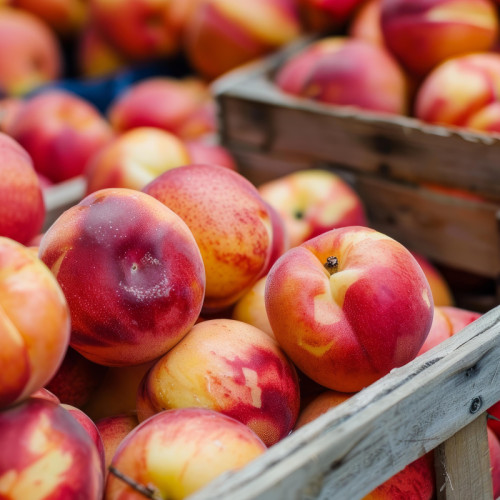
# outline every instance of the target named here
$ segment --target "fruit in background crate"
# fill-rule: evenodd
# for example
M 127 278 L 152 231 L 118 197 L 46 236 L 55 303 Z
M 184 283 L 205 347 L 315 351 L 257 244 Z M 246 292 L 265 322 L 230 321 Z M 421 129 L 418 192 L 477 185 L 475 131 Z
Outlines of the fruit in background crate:
M 88 435 L 94 444 L 98 453 L 101 462 L 103 477 L 105 470 L 105 460 L 104 447 L 102 439 L 99 431 L 96 425 L 89 416 L 88 416 L 81 410 L 77 408 L 70 405 L 65 404 L 61 404 L 62 407 L 69 412 L 74 419 L 79 423 Z
M 292 430 L 298 415 L 300 400 L 298 380 L 294 367 L 279 347 L 275 340 L 261 330 L 245 323 L 229 319 L 206 320 L 196 325 L 187 335 L 152 367 L 143 380 L 138 392 L 137 404 L 138 420 L 142 421 L 163 410 L 191 407 L 200 407 L 218 411 L 247 425 L 258 435 L 267 446 L 273 445 L 288 435 Z
M 107 417 L 96 421 L 96 425 L 102 440 L 104 452 L 105 470 L 105 478 L 108 474 L 108 469 L 114 455 L 119 445 L 128 434 L 138 425 L 138 421 L 135 415 L 129 415 L 124 414 Z
M 47 90 L 28 99 L 16 115 L 7 132 L 26 149 L 32 158 L 36 170 L 51 181 L 57 183 L 78 176 L 82 173 L 89 158 L 112 139 L 113 133 L 110 126 L 94 106 L 84 99 L 73 93 L 61 90 Z
M 139 191 L 118 188 L 97 191 L 63 213 L 48 229 L 40 242 L 39 255 L 55 275 L 68 301 L 72 323 L 71 346 L 93 362 L 111 366 L 124 366 L 144 363 L 162 355 L 185 335 L 197 319 L 202 305 L 205 287 L 205 277 L 202 258 L 192 234 L 181 218 L 155 199 Z
M 215 131 L 215 103 L 208 86 L 201 79 L 194 77 L 188 77 L 181 79 L 177 79 L 166 77 L 156 77 L 143 80 L 131 86 L 116 97 L 109 107 L 108 112 L 109 121 L 117 132 L 121 132 L 138 127 L 156 127 L 172 133 L 186 140 L 195 139 Z
M 77 69 L 80 75 L 85 78 L 97 78 L 109 75 L 125 67 L 129 64 L 129 60 L 107 41 L 94 25 L 88 23 L 78 36 L 75 52 L 75 56 Z
M 452 292 L 445 278 L 433 263 L 421 254 L 420 254 L 412 250 L 412 254 L 422 269 L 429 283 L 433 298 L 434 306 L 454 306 L 454 300 Z
M 333 105 L 354 106 L 362 109 L 394 114 L 406 114 L 408 106 L 408 85 L 406 76 L 400 66 L 386 49 L 360 39 L 336 36 L 322 39 L 313 43 L 289 59 L 278 71 L 275 77 L 276 84 L 283 91 L 289 94 Z
M 265 294 L 266 308 L 271 326 L 278 342 L 299 369 L 312 379 L 327 388 L 344 392 L 356 392 L 390 372 L 393 368 L 402 366 L 416 357 L 428 334 L 433 319 L 433 305 L 430 287 L 421 268 L 408 250 L 395 240 L 375 230 L 358 226 L 331 230 L 287 251 L 275 264 L 268 275 Z
M 162 173 L 170 169 L 190 163 L 190 157 L 185 144 L 177 136 L 162 130 L 150 127 L 140 127 L 125 132 L 95 152 L 88 160 L 84 172 L 87 183 L 86 190 L 87 194 L 106 188 L 119 187 L 140 190 Z
M 61 48 L 54 32 L 42 21 L 35 16 L 27 12 L 11 8 L 1 8 L 0 13 L 0 93 L 9 96 L 22 96 L 46 83 L 53 82 L 61 76 L 63 66 Z
M 112 466 L 137 483 L 153 488 L 161 498 L 184 498 L 197 491 L 224 472 L 239 469 L 263 453 L 267 449 L 260 439 L 245 425 L 231 418 L 211 410 L 195 408 L 165 411 L 152 417 L 134 429 L 121 443 L 112 461 Z M 109 474 L 105 492 L 106 500 L 118 499 L 131 490 L 127 484 L 113 475 Z
M 416 117 L 426 122 L 457 126 L 492 132 L 500 132 L 500 108 L 498 96 L 500 89 L 500 54 L 494 53 L 476 53 L 449 59 L 429 73 L 420 86 L 416 96 L 415 109 Z
M 10 137 L 0 132 L 0 236 L 11 238 L 23 244 L 27 244 L 31 239 L 41 231 L 45 217 L 46 211 L 39 179 L 36 173 L 31 159 L 26 150 Z
M 0 237 L 0 307 L 2 314 L 0 321 L 0 409 L 28 398 L 35 391 L 42 388 L 54 375 L 62 361 L 69 342 L 70 330 L 70 317 L 67 303 L 61 289 L 51 273 L 33 251 L 8 238 Z
M 422 354 L 458 332 L 481 316 L 479 312 L 470 311 L 462 308 L 447 306 L 436 306 L 434 309 L 434 318 L 428 335 L 418 354 Z
M 256 282 L 254 286 L 243 295 L 236 303 L 232 311 L 232 319 L 246 323 L 259 329 L 266 333 L 271 337 L 274 338 L 265 307 L 265 287 L 266 277 L 263 277 Z
M 349 393 L 326 390 L 315 397 L 302 409 L 297 420 L 294 430 L 297 430 L 317 418 L 324 413 L 348 400 L 354 393 Z
M 10 5 L 31 13 L 41 19 L 59 34 L 63 36 L 71 36 L 80 32 L 86 22 L 88 6 L 86 0 L 10 0 Z
M 435 497 L 435 473 L 434 468 L 433 453 L 431 452 L 412 462 L 399 472 L 376 488 L 369 494 L 362 498 L 365 500 L 392 500 L 397 498 L 406 499 L 431 500 Z
M 385 47 L 385 43 L 381 27 L 380 17 L 381 7 L 381 0 L 368 0 L 363 3 L 355 13 L 348 28 L 348 33 L 350 37 L 363 39 L 376 45 Z
M 89 0 L 89 23 L 95 26 L 110 43 L 115 47 L 126 57 L 132 60 L 141 61 L 174 55 L 179 51 L 181 34 L 193 1 L 179 0 Z
M 136 404 L 138 388 L 147 371 L 150 369 L 156 360 L 138 365 L 119 367 L 110 367 L 103 378 L 101 383 L 92 394 L 87 403 L 83 409 L 92 419 L 96 421 L 100 419 L 124 413 L 127 414 L 136 414 Z
M 362 200 L 356 192 L 339 176 L 325 170 L 310 169 L 297 171 L 260 185 L 258 189 L 260 194 L 278 213 L 284 222 L 289 239 L 290 248 L 296 246 L 311 238 L 334 228 L 359 225 L 364 226 L 368 225 Z
M 103 479 L 102 466 L 96 447 L 80 424 L 60 405 L 38 398 L 32 398 L 9 409 L 0 412 L 0 434 L 2 438 L 2 451 L 0 455 L 0 490 L 4 499 L 32 499 L 47 500 L 57 498 L 84 498 L 88 500 L 101 500 L 103 490 Z
M 220 311 L 234 304 L 259 278 L 267 267 L 272 251 L 273 239 L 271 218 L 265 203 L 254 186 L 240 174 L 224 167 L 198 164 L 170 170 L 162 174 L 144 188 L 144 192 L 158 199 L 182 218 L 193 233 L 202 255 L 206 274 L 206 290 L 203 308 L 203 313 Z
M 56 373 L 45 386 L 45 387 L 57 396 L 62 403 L 71 405 L 80 408 L 85 405 L 99 384 L 103 376 L 106 374 L 107 368 L 92 362 L 88 360 L 71 347 L 69 347 L 66 352 L 63 360 Z
M 231 0 L 203 0 L 188 20 L 184 38 L 184 50 L 193 68 L 200 74 L 209 79 L 213 79 L 241 65 L 273 51 L 298 37 L 302 31 L 295 3 L 291 0 L 254 0 L 250 2 L 235 2 Z
M 318 31 L 325 31 L 334 28 L 339 28 L 346 24 L 351 17 L 362 4 L 364 0 L 298 0 L 299 9 L 302 21 L 309 30 Z
M 238 167 L 236 161 L 229 150 L 223 146 L 202 140 L 192 140 L 185 143 L 189 153 L 190 159 L 190 163 L 196 164 L 199 163 L 212 164 L 225 167 L 238 172 Z
M 422 77 L 439 64 L 449 58 L 472 52 L 485 51 L 491 49 L 497 40 L 499 25 L 497 10 L 491 0 L 435 0 L 420 2 L 413 0 L 381 0 L 381 25 L 384 38 L 387 47 L 408 71 L 418 77 Z

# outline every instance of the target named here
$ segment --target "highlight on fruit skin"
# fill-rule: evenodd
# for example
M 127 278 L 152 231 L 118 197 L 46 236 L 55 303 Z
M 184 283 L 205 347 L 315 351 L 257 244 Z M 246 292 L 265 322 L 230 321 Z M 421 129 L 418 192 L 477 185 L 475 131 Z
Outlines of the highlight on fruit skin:
M 153 197 L 139 191 L 121 188 L 99 190 L 66 211 L 51 225 L 40 242 L 39 256 L 53 272 L 68 301 L 72 324 L 71 346 L 91 361 L 109 366 L 123 366 L 141 364 L 161 356 L 180 340 L 194 324 L 202 307 L 205 290 L 205 273 L 202 257 L 192 233 L 180 217 Z
M 390 372 L 393 368 L 402 366 L 416 357 L 430 330 L 434 308 L 430 287 L 421 268 L 408 249 L 395 240 L 375 230 L 359 226 L 353 226 L 331 230 L 285 252 L 271 269 L 266 279 L 265 301 L 267 313 L 275 338 L 300 371 L 324 387 L 343 392 L 357 392 Z
M 169 498 L 182 499 L 197 491 L 224 472 L 239 469 L 263 453 L 267 448 L 250 428 L 234 419 L 212 410 L 197 408 L 182 408 L 184 409 L 162 411 L 148 419 L 131 431 L 120 444 L 113 458 L 105 490 L 105 500 L 121 500 L 131 493 L 131 487 L 126 483 L 133 484 L 133 489 L 149 488 L 151 494 L 155 493 L 161 498 Z

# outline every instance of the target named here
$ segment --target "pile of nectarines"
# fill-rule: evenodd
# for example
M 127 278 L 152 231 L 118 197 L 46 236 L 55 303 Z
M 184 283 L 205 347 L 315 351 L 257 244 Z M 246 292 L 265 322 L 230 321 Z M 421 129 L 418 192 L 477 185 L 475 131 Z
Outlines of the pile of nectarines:
M 306 30 L 342 30 L 350 35 L 322 39 L 279 69 L 276 82 L 285 92 L 321 101 L 391 113 L 409 113 L 413 96 L 421 119 L 464 125 L 495 122 L 498 63 L 492 49 L 497 37 L 497 9 L 490 0 L 379 1 L 339 0 L 154 0 L 50 0 L 0 0 L 0 89 L 6 97 L 0 106 L 0 499 L 65 499 L 184 498 L 227 470 L 238 469 L 326 411 L 463 329 L 481 314 L 456 307 L 448 284 L 433 263 L 371 227 L 361 197 L 342 178 L 326 170 L 297 171 L 256 187 L 239 173 L 236 161 L 216 140 L 216 112 L 208 81 L 285 44 Z M 184 54 L 196 73 L 185 78 L 157 76 L 129 86 L 102 113 L 83 97 L 64 90 L 40 88 L 64 74 L 60 41 L 77 39 L 81 75 L 101 76 L 129 65 Z M 368 498 L 414 497 L 431 499 L 435 491 L 432 455 L 425 455 L 376 489 Z M 86 194 L 45 229 L 44 189 L 79 175 L 85 181 Z M 500 436 L 493 420 L 488 434 L 495 492 L 500 493 Z M 458 91 L 449 87 L 456 79 L 464 84 Z M 468 50 L 491 52 L 463 56 Z

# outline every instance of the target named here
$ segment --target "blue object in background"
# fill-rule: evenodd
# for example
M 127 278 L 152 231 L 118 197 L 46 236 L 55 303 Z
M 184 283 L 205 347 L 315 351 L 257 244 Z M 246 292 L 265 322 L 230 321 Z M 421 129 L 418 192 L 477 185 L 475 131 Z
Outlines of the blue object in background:
M 29 95 L 34 95 L 49 89 L 62 89 L 76 94 L 96 106 L 100 112 L 104 114 L 112 101 L 121 93 L 135 83 L 147 78 L 164 76 L 167 77 L 180 78 L 194 74 L 185 59 L 181 56 L 174 58 L 151 61 L 139 64 L 133 67 L 125 68 L 115 73 L 105 77 L 95 78 L 65 78 L 38 88 Z

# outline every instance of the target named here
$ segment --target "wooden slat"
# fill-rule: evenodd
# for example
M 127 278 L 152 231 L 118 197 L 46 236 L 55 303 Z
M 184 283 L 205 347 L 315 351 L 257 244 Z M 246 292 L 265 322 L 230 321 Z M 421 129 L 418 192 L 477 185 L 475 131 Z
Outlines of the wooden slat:
M 489 500 L 493 498 L 492 476 L 490 470 L 490 463 L 486 424 L 486 413 L 483 414 L 440 445 L 435 451 L 434 456 L 436 467 L 436 476 L 437 496 L 438 500 Z
M 500 199 L 500 170 L 497 165 L 500 154 L 500 136 L 473 132 L 427 124 L 408 117 L 384 115 L 359 111 L 355 108 L 328 106 L 286 95 L 276 88 L 268 76 L 284 58 L 274 56 L 263 61 L 260 67 L 253 64 L 251 71 L 241 70 L 232 75 L 230 81 L 221 80 L 216 88 L 220 112 L 221 133 L 223 142 L 229 149 L 251 146 L 262 152 L 278 154 L 308 155 L 311 161 L 324 161 L 337 163 L 365 172 L 389 172 L 394 178 L 403 180 L 435 182 L 454 187 L 460 187 Z
M 394 370 L 385 377 L 276 444 L 246 467 L 239 471 L 222 475 L 202 490 L 191 496 L 190 500 L 258 499 L 262 500 L 327 499 L 359 499 L 410 463 L 439 445 L 470 423 L 500 398 L 500 306 L 487 313 L 453 337 L 401 368 Z M 480 409 L 474 402 L 481 398 Z
M 308 164 L 307 159 L 257 152 L 250 148 L 236 150 L 235 154 L 241 173 L 257 186 L 265 182 L 298 170 L 314 167 L 326 168 L 342 176 L 359 194 L 366 208 L 371 226 L 396 239 L 409 248 L 420 253 L 437 262 L 486 277 L 495 278 L 500 274 L 500 239 L 497 216 L 500 208 L 497 204 L 459 198 L 429 190 L 423 187 L 395 181 L 381 176 L 332 167 L 327 164 Z

